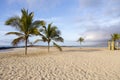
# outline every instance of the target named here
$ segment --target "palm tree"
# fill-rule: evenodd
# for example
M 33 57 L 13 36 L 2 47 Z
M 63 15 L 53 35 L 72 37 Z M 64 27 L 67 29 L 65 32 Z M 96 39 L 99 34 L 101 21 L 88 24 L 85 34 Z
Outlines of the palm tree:
M 111 35 L 113 41 L 115 42 L 117 42 L 115 41 L 120 39 L 120 34 L 115 33 Z
M 83 41 L 84 43 L 84 38 L 81 37 L 76 41 L 80 42 L 80 46 Z
M 27 53 L 27 48 L 28 38 L 32 35 L 38 35 L 39 33 L 38 29 L 37 28 L 45 23 L 43 22 L 45 21 L 38 21 L 40 20 L 33 21 L 33 19 L 34 13 L 32 12 L 29 13 L 28 10 L 22 9 L 21 10 L 22 16 L 21 17 L 17 16 L 12 17 L 8 19 L 5 23 L 7 25 L 9 25 L 17 29 L 19 32 L 8 32 L 7 35 L 11 34 L 16 35 L 19 37 L 15 39 L 12 41 L 13 46 L 17 46 L 18 43 L 24 41 L 25 41 L 25 56 Z
M 120 38 L 120 34 L 115 33 L 111 35 L 111 40 L 114 41 L 114 49 L 116 49 L 115 45 L 117 40 L 119 40 Z
M 55 26 L 52 26 L 52 23 L 48 24 L 47 28 L 46 26 L 42 26 L 44 27 L 40 29 L 40 33 L 42 34 L 40 34 L 42 37 L 42 41 L 49 43 L 48 44 L 48 51 L 49 53 L 50 43 L 52 41 L 54 46 L 57 47 L 61 52 L 62 50 L 62 48 L 57 44 L 55 43 L 59 41 L 59 42 L 63 42 L 65 40 L 60 36 L 61 34 L 60 30 L 57 30 L 59 29 Z M 35 42 L 41 41 L 41 39 L 37 39 Z

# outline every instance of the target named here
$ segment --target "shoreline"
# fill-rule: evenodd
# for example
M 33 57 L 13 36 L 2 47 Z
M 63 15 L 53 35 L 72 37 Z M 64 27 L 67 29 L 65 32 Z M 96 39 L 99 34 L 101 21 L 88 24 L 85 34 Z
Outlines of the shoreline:
M 60 46 L 63 47 L 71 47 L 75 48 L 73 47 L 77 48 L 81 47 L 82 48 L 108 48 L 104 46 Z M 15 48 L 24 48 L 26 46 L 15 46 L 17 47 L 11 46 L 2 46 L 4 47 L 0 47 L 0 50 L 8 49 Z M 37 46 L 27 46 L 28 48 L 31 47 L 46 47 L 48 46 L 43 46 L 39 45 L 41 46 L 35 45 Z M 51 46 L 49 47 L 53 47 L 55 46 Z
M 0 47 L 0 51 L 1 53 L 4 52 L 9 52 L 15 49 L 24 49 L 24 46 L 20 46 L 18 47 Z M 90 49 L 88 48 L 95 49 L 107 49 L 107 47 L 85 47 L 73 46 L 60 46 L 63 48 L 71 48 L 80 49 L 78 48 L 83 49 Z M 30 48 L 46 48 L 47 50 L 47 46 L 28 46 L 28 50 Z M 56 48 L 53 46 L 49 47 L 52 48 Z

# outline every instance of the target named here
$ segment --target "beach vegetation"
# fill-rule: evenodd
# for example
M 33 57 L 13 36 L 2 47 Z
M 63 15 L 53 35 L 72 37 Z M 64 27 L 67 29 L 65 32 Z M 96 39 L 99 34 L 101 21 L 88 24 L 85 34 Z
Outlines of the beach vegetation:
M 21 10 L 22 16 L 18 17 L 20 16 L 14 16 L 10 18 L 7 20 L 6 19 L 5 25 L 11 26 L 15 28 L 16 28 L 17 32 L 9 32 L 5 34 L 7 35 L 11 35 L 11 34 L 19 36 L 12 41 L 13 46 L 17 46 L 18 44 L 19 43 L 25 41 L 25 54 L 27 54 L 27 45 L 29 40 L 29 36 L 30 37 L 33 35 L 39 35 L 39 32 L 37 28 L 40 26 L 42 26 L 44 23 L 44 21 L 40 20 L 33 21 L 34 13 L 32 12 L 29 13 L 28 10 L 22 9 Z
M 76 41 L 80 43 L 81 46 L 82 42 L 84 42 L 84 39 L 85 38 L 81 37 Z
M 55 42 L 63 42 L 64 40 L 61 36 L 60 37 L 61 33 L 59 29 L 58 30 L 57 26 L 53 26 L 52 23 L 48 24 L 47 26 L 43 26 L 43 28 L 40 28 L 40 36 L 42 36 L 42 39 L 38 39 L 34 42 L 36 42 L 40 41 L 47 42 L 48 46 L 48 53 L 50 48 L 50 43 L 52 42 L 54 46 L 60 50 L 61 52 L 62 50 L 62 48 Z

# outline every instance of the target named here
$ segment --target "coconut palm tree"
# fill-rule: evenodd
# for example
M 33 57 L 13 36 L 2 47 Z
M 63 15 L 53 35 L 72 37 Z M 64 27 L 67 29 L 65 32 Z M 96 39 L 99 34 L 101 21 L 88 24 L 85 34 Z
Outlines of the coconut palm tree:
M 120 34 L 115 33 L 111 35 L 111 40 L 114 41 L 114 49 L 116 49 L 115 45 L 117 40 L 119 40 L 120 38 Z
M 42 26 L 44 27 L 40 29 L 40 33 L 42 34 L 40 34 L 42 37 L 42 41 L 49 43 L 48 44 L 48 51 L 49 53 L 50 43 L 51 42 L 53 42 L 53 45 L 59 49 L 61 52 L 62 50 L 62 48 L 57 44 L 55 43 L 59 41 L 59 42 L 63 42 L 65 40 L 60 36 L 61 34 L 60 30 L 57 30 L 59 29 L 55 26 L 52 26 L 52 23 L 51 23 L 49 24 L 48 24 L 47 28 L 46 26 Z M 41 41 L 41 39 L 37 39 L 35 42 Z
M 22 9 L 21 10 L 22 16 L 21 17 L 17 16 L 12 17 L 8 19 L 5 23 L 7 25 L 9 25 L 17 29 L 19 31 L 17 32 L 8 32 L 7 35 L 14 34 L 12 35 L 16 35 L 19 37 L 15 39 L 12 41 L 13 46 L 17 46 L 18 43 L 24 41 L 25 41 L 25 56 L 27 53 L 27 48 L 28 38 L 32 35 L 38 35 L 39 33 L 39 32 L 37 28 L 45 23 L 43 22 L 45 21 L 38 21 L 40 20 L 33 21 L 33 19 L 34 13 L 32 12 L 29 13 L 28 10 Z
M 80 42 L 80 46 L 83 41 L 84 43 L 84 38 L 81 37 L 76 41 Z
M 111 39 L 116 42 L 116 40 L 119 40 L 120 38 L 120 34 L 115 33 L 111 35 L 112 38 Z

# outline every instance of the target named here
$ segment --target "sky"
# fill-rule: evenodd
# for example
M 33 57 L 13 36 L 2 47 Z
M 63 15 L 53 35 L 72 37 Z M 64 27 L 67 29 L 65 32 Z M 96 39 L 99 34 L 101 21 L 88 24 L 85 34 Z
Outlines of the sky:
M 16 15 L 21 16 L 21 9 L 24 8 L 29 10 L 29 12 L 34 12 L 34 20 L 44 20 L 48 23 L 53 23 L 53 25 L 56 25 L 62 33 L 62 37 L 63 37 L 65 41 L 76 41 L 79 37 L 83 37 L 86 41 L 98 41 L 109 40 L 111 36 L 112 33 L 120 33 L 120 0 L 0 0 L 0 15 L 1 13 L 0 20 L 0 40 L 1 44 L 10 43 L 13 38 L 17 36 L 5 36 L 5 33 L 12 31 L 17 31 L 12 27 L 4 25 L 6 20 L 11 17 Z M 35 39 L 35 37 L 31 38 L 34 39 Z

